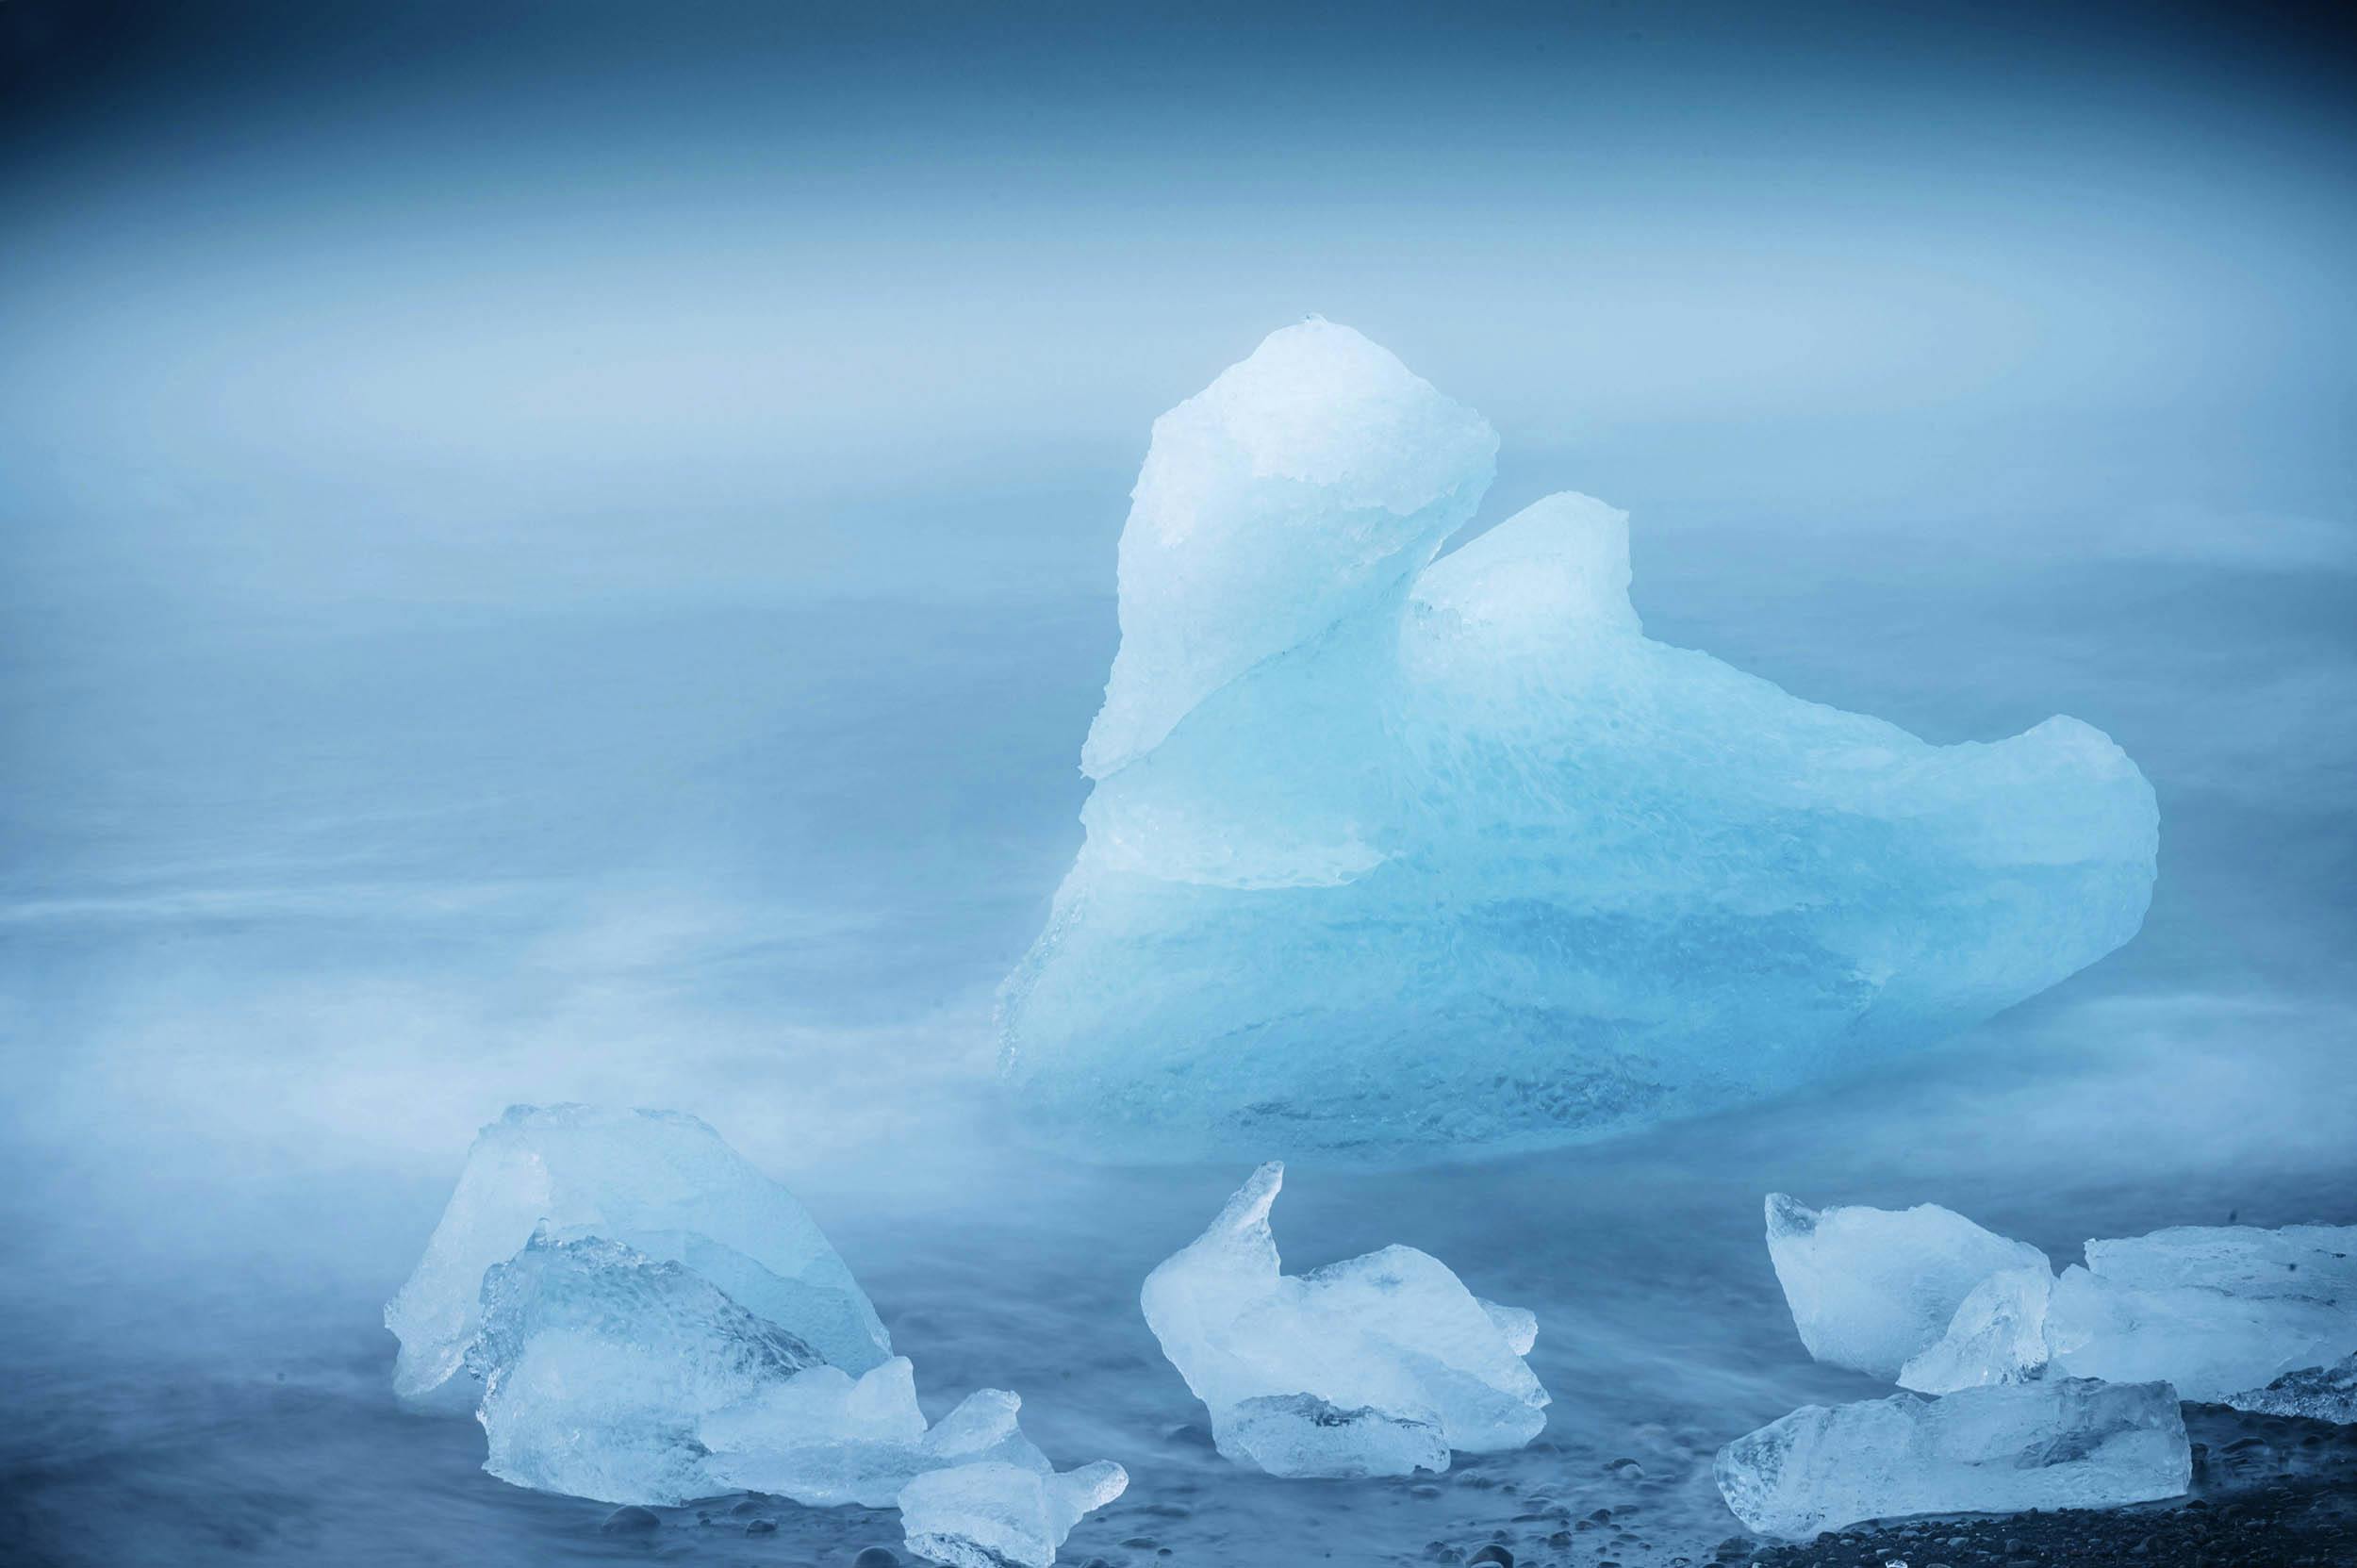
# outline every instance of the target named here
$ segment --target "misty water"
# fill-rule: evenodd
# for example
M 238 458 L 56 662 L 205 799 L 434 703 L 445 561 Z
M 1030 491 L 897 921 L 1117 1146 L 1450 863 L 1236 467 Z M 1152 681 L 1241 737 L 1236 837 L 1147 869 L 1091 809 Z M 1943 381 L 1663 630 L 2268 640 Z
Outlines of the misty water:
M 1121 1564 L 1423 1561 L 1501 1539 L 1538 1562 L 1668 1562 L 1737 1532 L 1707 1474 L 1717 1445 L 1802 1403 L 1876 1395 L 1871 1380 L 1807 1362 L 1761 1245 L 1760 1199 L 1948 1205 L 2068 1261 L 2083 1239 L 2177 1223 L 2357 1221 L 2349 781 L 2357 659 L 2346 556 L 2279 526 L 2122 551 L 2098 509 L 1914 525 L 1837 513 L 1779 530 L 1694 500 L 1629 454 L 1638 602 L 1650 633 L 1942 741 L 2006 734 L 2058 710 L 2105 728 L 2144 767 L 2163 803 L 2162 874 L 2145 932 L 2122 952 L 1943 1048 L 1885 1073 L 1758 1109 L 1541 1156 L 1382 1173 L 1294 1163 L 1276 1224 L 1290 1268 L 1402 1241 L 1442 1257 L 1480 1295 L 1536 1310 L 1550 1421 L 1533 1448 L 1402 1481 L 1279 1481 L 1228 1466 L 1136 1311 L 1143 1276 L 1208 1220 L 1243 1167 L 1103 1167 L 1025 1139 L 994 1092 L 991 991 L 1033 933 L 1079 838 L 1076 756 L 1113 644 L 1110 557 L 1126 476 L 1113 460 L 971 513 L 974 529 L 1053 568 L 965 593 L 948 569 L 730 594 L 584 593 L 532 609 L 439 600 L 336 615 L 195 615 L 172 597 L 55 619 L 20 641 L 2 689 L 14 748 L 4 901 L 8 1066 L 0 1531 L 35 1560 L 75 1562 L 837 1561 L 899 1536 L 890 1514 L 720 1499 L 631 1540 L 601 1533 L 605 1506 L 512 1489 L 482 1474 L 479 1429 L 395 1409 L 380 1308 L 417 1258 L 475 1128 L 513 1100 L 586 1099 L 692 1110 L 805 1200 L 869 1291 L 934 1415 L 973 1386 L 1019 1390 L 1027 1430 L 1061 1463 L 1113 1457 L 1131 1473 L 1129 1494 L 1078 1527 L 1063 1556 Z M 842 521 L 946 516 L 951 500 L 910 494 L 847 504 Z M 1482 516 L 1579 472 L 1523 464 Z

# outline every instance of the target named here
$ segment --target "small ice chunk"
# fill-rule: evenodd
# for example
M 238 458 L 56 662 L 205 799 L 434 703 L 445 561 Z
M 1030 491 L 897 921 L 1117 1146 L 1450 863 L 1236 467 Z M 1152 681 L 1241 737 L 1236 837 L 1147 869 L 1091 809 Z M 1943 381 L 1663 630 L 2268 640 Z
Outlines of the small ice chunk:
M 2016 1511 L 2034 1508 L 2112 1507 L 2183 1494 L 2190 1479 L 2191 1455 L 2175 1391 L 2164 1383 L 2131 1385 L 2059 1379 L 1968 1389 L 1934 1400 L 1911 1394 L 1833 1408 L 1808 1406 L 1726 1445 L 1717 1457 L 1714 1475 L 1730 1508 L 1747 1527 L 1758 1533 L 1801 1541 L 1859 1521 L 1925 1513 Z
M 2248 1227 L 2169 1229 L 2140 1237 L 2089 1241 L 2086 1266 L 2073 1265 L 2053 1280 L 2036 1269 L 2003 1272 L 1983 1281 L 1958 1309 L 1944 1339 L 1907 1362 L 1899 1379 L 1906 1387 L 1931 1392 L 2028 1378 L 2049 1364 L 2060 1375 L 2124 1381 L 2169 1380 L 2186 1399 L 2233 1403 L 2286 1374 L 2319 1367 L 2357 1349 L 2357 1229 L 2299 1226 L 2272 1231 Z
M 1984 1279 L 2002 1270 L 2034 1268 L 2052 1275 L 2047 1257 L 2034 1246 L 1998 1235 L 1946 1209 L 1926 1203 L 1902 1212 L 1850 1205 L 1813 1211 L 1785 1194 L 1770 1194 L 1765 1204 L 1770 1255 L 1804 1344 L 1812 1358 L 1895 1381 L 1909 1360 L 1941 1341 L 1964 1300 Z
M 405 1401 L 471 1409 L 477 1390 L 456 1375 L 478 1327 L 486 1270 L 516 1256 L 538 1230 L 558 1241 L 597 1235 L 694 1271 L 748 1311 L 792 1334 L 828 1362 L 857 1376 L 891 1356 L 888 1335 L 847 1266 L 797 1199 L 738 1155 L 702 1120 L 680 1113 L 558 1105 L 513 1107 L 478 1135 L 451 1199 L 415 1271 L 385 1312 L 387 1327 L 401 1340 L 394 1389 Z
M 670 1506 L 729 1489 L 709 1472 L 698 1421 L 822 1364 L 809 1345 L 741 1307 L 704 1278 L 675 1262 L 657 1260 L 609 1239 L 557 1240 L 543 1231 L 508 1262 L 491 1266 L 484 1284 L 480 1331 L 467 1353 L 467 1368 L 484 1387 L 477 1417 L 489 1440 L 486 1471 L 513 1484 L 618 1504 Z
M 1047 1568 L 1079 1519 L 1119 1497 L 1129 1484 L 1126 1471 L 1118 1463 L 1096 1461 L 1062 1474 L 997 1461 L 984 1461 L 924 1473 L 912 1479 L 898 1496 L 908 1547 L 914 1553 L 964 1568 Z
M 698 1436 L 710 1452 L 707 1469 L 721 1487 L 783 1495 L 804 1505 L 889 1507 L 911 1479 L 928 1471 L 990 1460 L 1047 1473 L 1052 1467 L 1016 1425 L 1021 1401 L 1012 1392 L 979 1390 L 929 1429 L 918 1405 L 909 1361 L 896 1357 L 855 1380 L 832 1366 L 806 1371 L 703 1419 Z
M 1536 1339 L 1536 1317 L 1479 1300 L 1441 1262 L 1414 1248 L 1396 1246 L 1297 1276 L 1284 1276 L 1267 1219 L 1284 1170 L 1273 1162 L 1259 1168 L 1200 1238 L 1156 1267 L 1141 1292 L 1144 1312 L 1166 1355 L 1209 1410 L 1218 1451 L 1234 1461 L 1287 1476 L 1371 1476 L 1446 1469 L 1449 1450 L 1491 1452 L 1521 1447 L 1541 1431 L 1549 1396 L 1521 1359 Z
M 1527 1356 L 1535 1345 L 1538 1330 L 1538 1321 L 1535 1313 L 1525 1309 L 1510 1307 L 1477 1298 L 1479 1304 L 1492 1322 L 1505 1337 L 1509 1347 L 1517 1356 Z
M 1908 1360 L 1897 1378 L 1902 1387 L 1922 1393 L 1940 1394 L 1986 1384 L 2020 1382 L 2040 1375 L 2049 1362 L 2044 1325 L 2054 1280 L 2049 1270 L 2043 1266 L 2002 1270 L 1983 1280 L 1959 1305 L 1943 1339 Z
M 2237 1408 L 2253 1412 L 2300 1417 L 2344 1425 L 2357 1425 L 2357 1353 L 2330 1367 L 2316 1367 L 2287 1374 L 2261 1389 L 2253 1389 L 2235 1395 L 2225 1401 Z
M 2099 1377 L 2120 1382 L 2167 1378 L 2185 1399 L 2220 1403 L 2297 1370 L 2323 1365 L 2357 1349 L 2357 1316 L 2345 1306 L 2299 1296 L 2246 1295 L 2197 1285 L 2131 1285 L 2075 1264 L 2058 1279 L 2047 1314 L 2047 1345 L 2053 1370 L 2071 1377 Z
M 2167 1228 L 2139 1237 L 2089 1240 L 2086 1267 L 2067 1269 L 2055 1288 L 2046 1333 L 2055 1368 L 2074 1376 L 2168 1378 L 2187 1399 L 2238 1403 L 2288 1375 L 2319 1368 L 2357 1350 L 2357 1227 L 2299 1225 L 2271 1230 L 2247 1226 Z
M 854 1379 L 790 1334 L 744 1309 L 694 1271 L 598 1237 L 560 1243 L 543 1232 L 486 1278 L 483 1324 L 468 1363 L 486 1390 L 478 1416 L 490 1441 L 486 1470 L 510 1483 L 618 1503 L 668 1506 L 736 1489 L 776 1494 L 808 1505 L 887 1507 L 921 1474 L 990 1461 L 1052 1476 L 1052 1464 L 1018 1429 L 1016 1395 L 989 1388 L 972 1395 L 930 1429 L 917 1402 L 911 1362 L 896 1356 Z

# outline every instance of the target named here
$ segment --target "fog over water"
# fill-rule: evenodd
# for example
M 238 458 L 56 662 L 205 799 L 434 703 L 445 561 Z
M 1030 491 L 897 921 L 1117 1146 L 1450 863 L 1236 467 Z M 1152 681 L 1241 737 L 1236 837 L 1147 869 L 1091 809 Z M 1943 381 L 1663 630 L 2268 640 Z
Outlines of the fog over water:
M 933 1411 L 984 1382 L 1022 1392 L 1027 1428 L 1058 1461 L 1121 1460 L 1132 1490 L 1074 1535 L 1068 1557 L 1243 1563 L 1408 1560 L 1508 1530 L 1532 1494 L 1643 1522 L 1618 1560 L 1649 1563 L 1734 1532 L 1706 1475 L 1715 1446 L 1801 1402 L 1874 1392 L 1802 1353 L 1759 1243 L 1759 1198 L 1946 1204 L 2069 1261 L 2084 1239 L 2177 1223 L 2356 1221 L 2357 551 L 2351 123 L 2336 34 L 2177 15 L 2117 36 L 2080 23 L 1636 11 L 1244 19 L 716 8 L 672 25 L 623 7 L 510 15 L 18 5 L 0 15 L 0 1532 L 32 1561 L 551 1561 L 621 1557 L 598 1508 L 485 1477 L 477 1428 L 396 1413 L 378 1309 L 412 1265 L 476 1129 L 511 1102 L 585 1099 L 694 1111 L 807 1202 L 872 1296 Z M 2159 791 L 2162 870 L 2144 932 L 2129 948 L 1935 1054 L 1800 1099 L 1546 1156 L 1384 1174 L 1294 1166 L 1275 1219 L 1291 1267 L 1405 1241 L 1539 1318 L 1552 1445 L 1465 1469 L 1505 1486 L 1280 1483 L 1226 1467 L 1135 1311 L 1144 1273 L 1202 1227 L 1243 1169 L 1097 1167 L 1022 1139 L 993 1090 L 992 991 L 1035 933 L 1080 838 L 1078 753 L 1114 649 L 1113 548 L 1152 418 L 1307 311 L 1356 325 L 1499 428 L 1501 473 L 1475 527 L 1566 487 L 1631 510 L 1636 602 L 1649 634 L 1939 741 L 1995 738 L 2067 712 L 2118 739 Z M 766 1543 L 678 1517 L 651 1551 L 695 1561 L 829 1561 L 898 1534 L 884 1516 L 787 1510 Z

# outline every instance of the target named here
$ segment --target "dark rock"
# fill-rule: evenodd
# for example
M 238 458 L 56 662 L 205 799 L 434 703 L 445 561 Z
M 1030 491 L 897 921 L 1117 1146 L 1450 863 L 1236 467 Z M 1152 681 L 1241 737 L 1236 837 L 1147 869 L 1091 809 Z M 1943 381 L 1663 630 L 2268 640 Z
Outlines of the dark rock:
M 634 1505 L 615 1509 L 600 1526 L 602 1532 L 611 1535 L 635 1535 L 653 1532 L 661 1527 L 660 1518 L 650 1509 Z
M 879 1545 L 863 1548 L 852 1560 L 851 1568 L 900 1568 L 900 1560 L 897 1554 L 887 1547 Z
M 1514 1568 L 1515 1560 L 1511 1551 L 1505 1546 L 1493 1543 L 1478 1549 L 1467 1560 L 1474 1564 L 1496 1564 L 1500 1568 Z
M 778 1527 L 776 1520 L 766 1518 L 753 1519 L 746 1525 L 745 1530 L 748 1535 L 765 1535 L 777 1532 Z

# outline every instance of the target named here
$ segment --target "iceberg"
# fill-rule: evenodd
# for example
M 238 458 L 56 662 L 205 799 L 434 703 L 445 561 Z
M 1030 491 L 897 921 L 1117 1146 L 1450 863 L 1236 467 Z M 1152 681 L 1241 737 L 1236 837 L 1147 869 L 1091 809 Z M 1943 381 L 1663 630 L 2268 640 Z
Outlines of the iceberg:
M 1946 1209 L 1926 1203 L 1902 1212 L 1850 1205 L 1813 1211 L 1783 1193 L 1766 1198 L 1766 1230 L 1771 1259 L 1804 1345 L 1813 1359 L 1896 1381 L 1909 1362 L 1949 1336 L 1965 1302 L 1991 1274 L 2027 1269 L 2051 1279 L 2051 1263 L 2038 1248 L 1996 1234 Z
M 1001 989 L 1002 1078 L 1038 1132 L 1121 1159 L 1316 1151 L 1386 1163 L 1456 1149 L 1547 1147 L 1788 1090 L 1943 1038 L 2090 965 L 2138 931 L 2154 877 L 2159 816 L 2145 777 L 2101 732 L 2060 717 L 1999 743 L 1932 746 L 1887 723 L 1805 701 L 1700 653 L 1648 640 L 1631 602 L 1627 517 L 1598 500 L 1561 493 L 1440 554 L 1471 520 L 1494 470 L 1491 427 L 1355 331 L 1316 320 L 1284 330 L 1156 422 L 1118 550 L 1120 648 L 1082 754 L 1085 841 L 1039 937 Z
M 924 1473 L 909 1482 L 898 1497 L 908 1549 L 921 1556 L 965 1568 L 1047 1568 L 1079 1519 L 1122 1495 L 1129 1477 L 1121 1465 L 1100 1461 L 1060 1475 L 1046 1467 L 985 1461 Z
M 1211 1413 L 1215 1446 L 1227 1459 L 1281 1476 L 1365 1477 L 1447 1470 L 1452 1451 L 1496 1452 L 1523 1446 L 1541 1430 L 1549 1396 L 1522 1359 L 1534 1345 L 1538 1325 L 1532 1313 L 1479 1300 L 1442 1263 L 1414 1248 L 1396 1246 L 1297 1276 L 1284 1276 L 1267 1216 L 1282 1184 L 1283 1164 L 1272 1162 L 1258 1168 L 1198 1239 L 1157 1266 L 1144 1285 L 1140 1305 L 1165 1355 Z
M 601 1237 L 651 1258 L 677 1263 L 763 1320 L 786 1331 L 822 1361 L 857 1376 L 891 1357 L 890 1341 L 871 1304 L 810 1215 L 788 1192 L 755 1169 L 698 1117 L 672 1112 L 614 1110 L 571 1104 L 513 1107 L 480 1132 L 420 1263 L 384 1314 L 400 1344 L 394 1390 L 406 1402 L 470 1410 L 479 1391 L 464 1372 L 467 1349 L 479 1329 L 486 1270 L 518 1256 L 537 1232 L 554 1241 Z
M 1725 1445 L 1713 1467 L 1723 1498 L 1748 1529 L 1796 1541 L 1861 1521 L 1924 1513 L 2003 1512 L 2033 1509 L 2112 1507 L 2181 1495 L 2190 1482 L 2191 1455 L 2176 1392 L 2164 1383 L 2125 1385 L 2061 1378 L 1966 1390 L 1936 1399 L 1910 1394 L 1834 1408 L 1808 1406 Z

